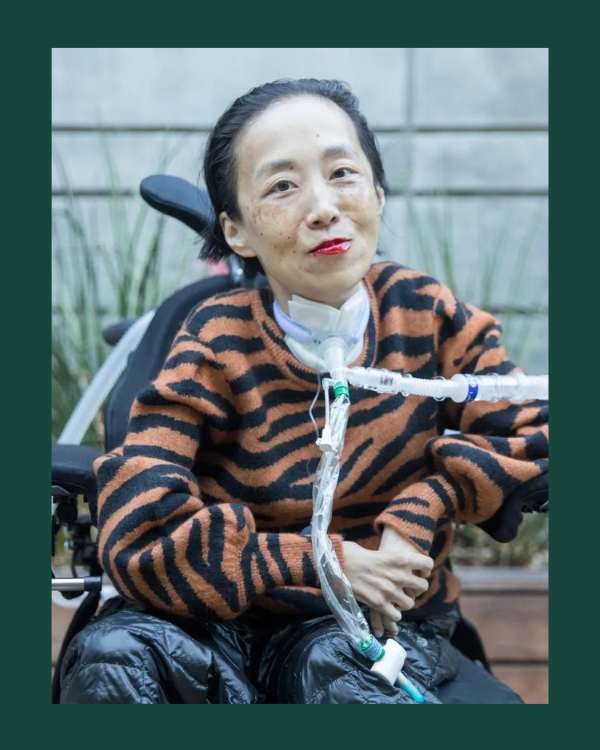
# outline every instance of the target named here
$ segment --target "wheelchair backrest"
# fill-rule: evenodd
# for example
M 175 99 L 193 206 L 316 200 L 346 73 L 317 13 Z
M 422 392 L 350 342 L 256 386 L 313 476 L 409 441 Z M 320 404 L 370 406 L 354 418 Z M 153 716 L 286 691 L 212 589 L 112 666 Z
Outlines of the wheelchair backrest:
M 178 291 L 159 306 L 156 313 L 136 350 L 130 355 L 126 368 L 108 398 L 104 409 L 105 432 L 105 450 L 109 451 L 123 443 L 126 435 L 131 407 L 136 397 L 158 374 L 166 358 L 176 334 L 190 311 L 203 300 L 213 295 L 228 291 L 234 286 L 230 276 L 220 275 L 205 278 Z

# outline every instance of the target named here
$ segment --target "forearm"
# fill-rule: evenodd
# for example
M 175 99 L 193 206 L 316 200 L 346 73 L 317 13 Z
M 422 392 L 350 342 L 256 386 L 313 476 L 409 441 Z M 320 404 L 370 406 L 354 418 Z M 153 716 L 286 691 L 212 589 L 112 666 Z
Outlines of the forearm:
M 428 441 L 425 450 L 426 473 L 415 483 L 400 490 L 376 521 L 379 530 L 388 525 L 427 553 L 438 530 L 451 523 L 481 523 L 491 518 L 511 495 L 533 479 L 548 471 L 548 406 L 546 402 L 532 401 L 516 404 L 506 401 L 495 403 L 476 401 L 458 404 L 447 399 L 439 405 L 438 432 L 449 429 L 459 434 L 440 435 Z M 487 374 L 512 372 L 517 368 L 506 356 L 500 341 L 501 327 L 493 316 L 473 306 L 460 303 L 445 285 L 441 284 L 432 309 L 434 347 L 437 358 L 437 373 L 447 379 L 458 373 Z
M 375 521 L 381 529 L 385 524 L 390 526 L 424 552 L 428 552 L 438 529 L 450 521 L 458 523 L 480 523 L 492 517 L 510 495 L 532 479 L 548 471 L 548 425 L 542 425 L 511 437 L 488 437 L 480 435 L 457 435 L 436 438 L 428 443 L 427 454 L 429 473 L 418 482 L 402 490 Z
M 179 466 L 139 456 L 126 458 L 119 455 L 108 455 L 97 463 L 98 482 L 101 489 L 99 497 L 99 551 L 104 569 L 123 596 L 172 614 L 203 619 L 233 619 L 247 609 L 253 598 L 279 586 L 319 586 L 310 538 L 302 535 L 256 532 L 253 514 L 241 503 L 228 503 L 207 506 L 202 502 L 197 482 L 189 472 Z M 338 556 L 343 559 L 341 537 L 335 536 L 332 540 Z

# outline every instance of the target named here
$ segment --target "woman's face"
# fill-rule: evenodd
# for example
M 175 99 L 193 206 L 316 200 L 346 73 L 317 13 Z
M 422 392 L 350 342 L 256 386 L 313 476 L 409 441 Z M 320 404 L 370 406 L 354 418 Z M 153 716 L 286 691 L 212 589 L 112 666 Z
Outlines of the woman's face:
M 219 216 L 225 237 L 232 251 L 245 258 L 256 257 L 260 260 L 275 296 L 284 311 L 288 312 L 288 302 L 294 294 L 339 308 L 355 291 L 371 264 L 377 247 L 379 223 L 384 203 L 383 189 L 375 187 L 371 166 L 360 145 L 353 123 L 343 110 L 324 98 L 299 96 L 269 107 L 242 135 L 237 145 L 239 220 L 233 220 L 224 212 Z M 315 255 L 310 253 L 323 243 L 342 239 L 341 247 L 347 251 L 331 255 Z

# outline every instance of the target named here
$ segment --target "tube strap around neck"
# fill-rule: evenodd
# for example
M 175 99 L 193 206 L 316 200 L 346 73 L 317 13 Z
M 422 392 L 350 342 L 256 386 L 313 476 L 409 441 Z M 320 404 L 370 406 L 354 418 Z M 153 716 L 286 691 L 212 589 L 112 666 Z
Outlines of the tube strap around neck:
M 311 344 L 320 345 L 324 333 L 328 335 L 335 334 L 338 330 L 314 330 L 285 314 L 275 298 L 273 306 L 275 318 L 280 327 L 294 340 L 301 344 Z M 355 344 L 362 340 L 367 326 L 370 314 L 370 308 L 368 296 L 362 284 L 359 292 L 362 296 L 360 312 L 357 316 L 351 333 L 347 333 Z M 318 304 L 295 295 L 294 299 L 313 305 Z

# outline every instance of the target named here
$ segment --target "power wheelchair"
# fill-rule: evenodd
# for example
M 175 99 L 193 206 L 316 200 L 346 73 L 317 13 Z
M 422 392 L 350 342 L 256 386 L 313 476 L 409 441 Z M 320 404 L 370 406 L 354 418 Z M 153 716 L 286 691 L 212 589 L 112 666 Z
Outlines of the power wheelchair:
M 69 643 L 93 617 L 100 602 L 102 586 L 102 571 L 98 558 L 94 532 L 97 522 L 97 491 L 92 462 L 102 454 L 94 448 L 77 444 L 77 436 L 69 442 L 68 428 L 57 444 L 52 446 L 52 554 L 54 558 L 58 532 L 62 526 L 66 529 L 73 553 L 71 578 L 57 578 L 52 571 L 52 590 L 69 599 L 86 595 L 75 613 L 60 649 L 52 685 L 52 703 L 60 703 L 60 677 L 61 665 Z M 129 344 L 131 348 L 125 366 L 104 402 L 105 453 L 122 444 L 126 436 L 130 411 L 134 400 L 140 391 L 157 376 L 178 330 L 192 308 L 208 297 L 237 287 L 258 288 L 269 286 L 265 276 L 247 277 L 235 255 L 228 262 L 228 273 L 203 279 L 183 288 L 163 302 L 153 315 L 147 315 L 143 321 L 125 320 L 104 329 L 103 334 L 106 341 L 113 346 L 119 344 L 137 326 L 139 330 Z M 143 180 L 140 186 L 141 197 L 153 208 L 184 223 L 196 232 L 200 232 L 211 217 L 212 209 L 207 195 L 183 179 L 164 175 L 154 175 Z M 523 512 L 548 511 L 548 491 L 547 480 L 531 492 L 515 492 L 485 529 L 498 541 L 507 541 L 514 536 Z M 451 641 L 464 655 L 490 669 L 482 642 L 473 624 L 462 616 Z M 89 570 L 89 575 L 78 578 L 76 570 L 79 566 Z M 83 498 L 89 512 L 81 513 L 78 497 Z

